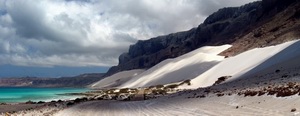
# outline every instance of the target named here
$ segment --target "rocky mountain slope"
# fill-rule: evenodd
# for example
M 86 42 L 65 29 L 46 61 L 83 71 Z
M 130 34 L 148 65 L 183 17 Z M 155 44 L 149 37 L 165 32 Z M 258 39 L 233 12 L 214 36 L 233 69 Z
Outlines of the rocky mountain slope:
M 1 86 L 8 87 L 6 86 L 13 87 L 84 87 L 86 86 L 102 79 L 104 74 L 100 73 L 91 73 L 89 74 L 84 74 L 72 77 L 68 77 L 52 78 L 47 78 L 29 77 L 11 78 L 0 78 L 0 88 Z
M 129 51 L 120 55 L 118 65 L 113 67 L 107 72 L 106 76 L 125 70 L 149 68 L 168 58 L 174 58 L 206 45 L 217 45 L 230 44 L 234 46 L 230 49 L 225 51 L 220 55 L 228 56 L 232 56 L 253 48 L 256 48 L 265 46 L 276 45 L 283 42 L 295 39 L 300 37 L 300 5 L 299 0 L 291 0 L 287 1 L 279 0 L 263 0 L 261 1 L 253 2 L 240 7 L 233 7 L 221 9 L 211 15 L 201 24 L 197 27 L 190 30 L 152 38 L 148 40 L 140 40 L 135 44 L 130 46 Z

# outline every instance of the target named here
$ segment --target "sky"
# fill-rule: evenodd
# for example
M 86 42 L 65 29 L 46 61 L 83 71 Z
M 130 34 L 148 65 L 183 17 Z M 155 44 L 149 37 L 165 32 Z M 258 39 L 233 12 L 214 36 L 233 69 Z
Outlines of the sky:
M 129 45 L 133 44 L 139 40 L 144 40 L 161 35 L 188 30 L 201 24 L 205 19 L 209 15 L 221 8 L 239 6 L 255 0 L 0 0 L 0 77 L 29 76 L 48 76 L 53 77 L 75 75 L 83 73 L 106 72 L 110 66 L 118 65 L 118 57 L 120 54 L 128 51 Z

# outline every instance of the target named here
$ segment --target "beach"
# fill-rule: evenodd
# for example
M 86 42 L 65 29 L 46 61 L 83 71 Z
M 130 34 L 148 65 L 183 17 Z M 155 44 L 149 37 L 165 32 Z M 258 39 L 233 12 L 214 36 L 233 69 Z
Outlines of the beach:
M 46 114 L 50 114 L 66 107 L 73 103 L 68 103 L 77 98 L 83 97 L 84 95 L 78 93 L 86 92 L 89 89 L 81 88 L 41 88 L 21 87 L 1 87 L 0 90 L 0 114 L 3 115 L 9 114 L 20 115 L 28 114 L 29 116 L 31 115 Z
M 21 103 L 19 104 L 1 104 L 0 107 L 0 113 L 11 112 L 12 112 L 20 111 L 25 110 L 23 111 L 33 109 L 43 106 L 45 104 L 29 104 Z
M 18 103 L 4 104 L 0 105 L 0 115 L 13 115 L 20 116 L 18 115 L 25 116 L 31 116 L 36 115 L 34 116 L 45 115 L 50 116 L 59 111 L 60 110 L 62 110 L 71 105 L 74 105 L 74 102 L 71 100 L 61 101 L 63 100 L 57 100 L 59 101 L 54 101 L 42 103 Z

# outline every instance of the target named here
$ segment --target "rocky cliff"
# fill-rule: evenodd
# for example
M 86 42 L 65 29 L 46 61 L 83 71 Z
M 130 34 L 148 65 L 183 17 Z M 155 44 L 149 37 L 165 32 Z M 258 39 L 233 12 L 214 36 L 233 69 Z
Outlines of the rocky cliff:
M 299 30 L 299 25 L 300 9 L 299 0 L 290 0 L 286 1 L 282 0 L 264 0 L 247 4 L 240 7 L 233 7 L 221 9 L 211 15 L 201 24 L 197 27 L 190 30 L 157 37 L 146 40 L 140 40 L 135 44 L 130 46 L 129 51 L 119 56 L 119 64 L 110 68 L 106 75 L 110 75 L 120 71 L 145 68 L 149 68 L 162 61 L 168 58 L 173 58 L 191 51 L 205 45 L 210 45 L 233 44 L 232 48 L 220 54 L 225 56 L 235 55 L 252 48 L 277 44 L 293 39 L 300 37 Z

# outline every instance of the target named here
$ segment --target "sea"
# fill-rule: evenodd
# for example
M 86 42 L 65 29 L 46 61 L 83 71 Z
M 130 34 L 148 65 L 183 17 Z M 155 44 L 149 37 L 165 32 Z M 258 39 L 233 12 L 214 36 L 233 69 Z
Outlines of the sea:
M 34 102 L 42 101 L 46 101 L 46 102 L 54 100 L 69 100 L 74 99 L 78 97 L 82 97 L 83 96 L 66 95 L 69 93 L 79 93 L 89 91 L 89 89 L 85 88 L 39 88 L 21 87 L 0 87 L 0 103 L 17 103 L 26 102 L 30 100 Z

